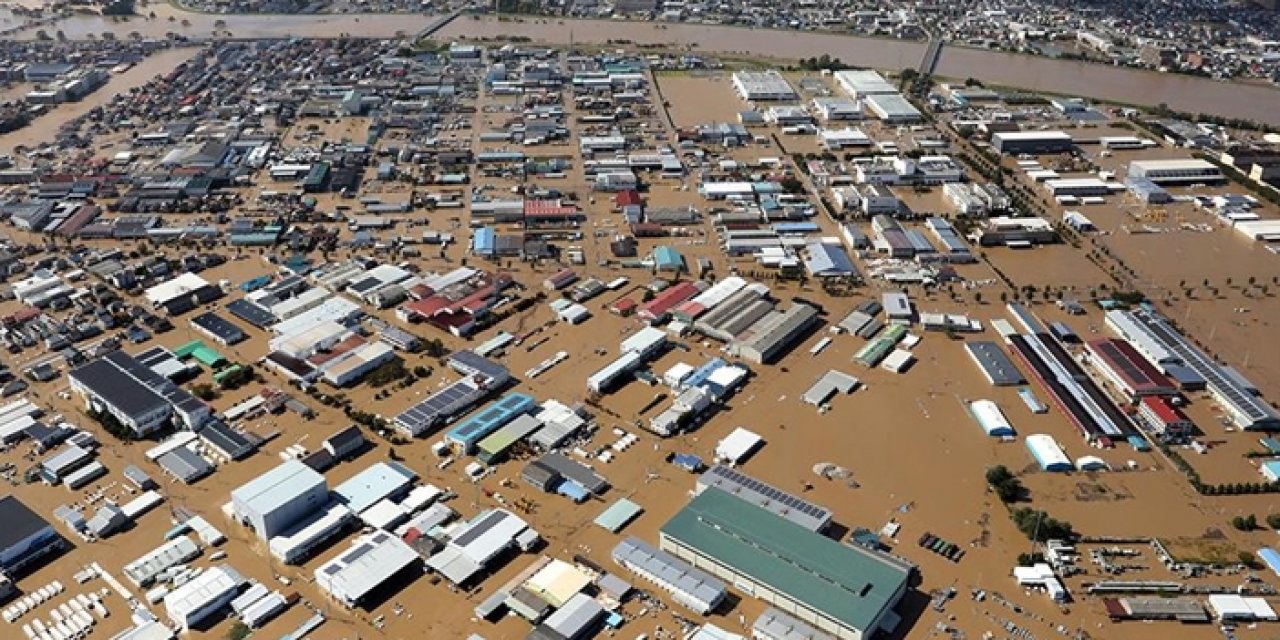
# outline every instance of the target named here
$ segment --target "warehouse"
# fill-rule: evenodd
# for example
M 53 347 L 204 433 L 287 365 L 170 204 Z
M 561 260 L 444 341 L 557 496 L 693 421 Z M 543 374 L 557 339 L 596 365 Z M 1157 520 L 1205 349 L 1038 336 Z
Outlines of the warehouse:
M 1173 202 L 1172 195 L 1162 187 L 1149 179 L 1130 175 L 1125 178 L 1124 184 L 1129 193 L 1141 202 L 1147 204 L 1165 204 Z
M 1033 217 L 1016 218 L 1010 217 L 993 217 L 982 223 L 977 234 L 977 242 L 982 246 L 994 246 L 1003 245 L 1013 248 L 1025 248 L 1037 244 L 1057 243 L 1058 235 L 1051 223 L 1043 218 Z
M 869 550 L 843 544 L 795 524 L 764 509 L 714 488 L 701 493 L 660 529 L 660 548 L 735 585 L 769 605 L 791 612 L 797 618 L 843 640 L 861 640 L 895 628 L 901 617 L 893 611 L 907 590 L 909 570 Z
M 810 531 L 821 533 L 831 524 L 833 515 L 830 510 L 792 494 L 724 465 L 714 465 L 699 476 L 695 485 L 695 493 L 701 493 L 709 487 L 713 487 L 764 509 Z
M 212 312 L 207 312 L 194 317 L 190 320 L 190 324 L 198 331 L 213 339 L 224 347 L 234 345 L 247 339 L 247 335 L 236 325 L 217 314 Z
M 795 343 L 806 335 L 814 325 L 821 321 L 818 310 L 806 304 L 793 302 L 792 306 L 786 311 L 765 318 L 753 326 L 751 334 L 744 339 L 739 339 L 730 346 L 739 358 L 758 364 L 768 364 L 778 359 Z
M 1195 425 L 1182 411 L 1168 402 L 1165 398 L 1154 396 L 1144 396 L 1139 399 L 1138 406 L 1138 416 L 1148 424 L 1156 434 L 1166 438 L 1183 438 L 1191 436 L 1195 433 Z
M 227 607 L 245 581 L 237 571 L 227 565 L 220 565 L 209 568 L 165 596 L 164 602 L 170 621 L 182 631 L 187 631 L 198 625 L 223 608 Z
M 143 294 L 153 308 L 164 310 L 168 315 L 178 315 L 221 297 L 223 293 L 220 288 L 211 284 L 203 278 L 193 273 L 184 273 L 172 279 L 147 289 Z
M 0 498 L 0 522 L 4 523 L 3 529 L 0 533 L 0 568 L 10 576 L 27 573 L 40 560 L 63 550 L 67 544 L 55 531 L 51 525 L 14 496 L 10 495 Z
M 384 499 L 400 499 L 409 491 L 417 477 L 416 473 L 396 461 L 378 461 L 337 486 L 333 490 L 334 497 L 345 504 L 358 515 Z
M 1025 445 L 1042 470 L 1050 472 L 1065 472 L 1073 470 L 1073 465 L 1062 449 L 1051 436 L 1042 434 L 1036 434 L 1025 437 Z
M 1014 386 L 1024 384 L 1026 379 L 1001 347 L 997 343 L 989 341 L 966 342 L 965 347 L 972 360 L 976 363 L 989 383 L 995 386 Z
M 997 437 L 1013 437 L 1015 433 L 1014 429 L 997 404 L 990 400 L 977 400 L 969 403 L 969 412 L 988 436 Z
M 1070 152 L 1074 147 L 1072 138 L 1068 133 L 1061 131 L 1014 131 L 1012 132 L 997 132 L 992 135 L 992 144 L 999 153 L 1011 155 L 1028 154 L 1036 155 L 1043 154 L 1054 154 Z
M 492 465 L 502 461 L 508 452 L 518 443 L 524 440 L 542 428 L 542 422 L 531 415 L 524 414 L 518 416 L 513 420 L 493 433 L 478 442 L 476 446 L 477 452 L 476 456 L 477 460 L 487 465 Z
M 752 626 L 752 640 L 834 640 L 833 636 L 820 631 L 805 623 L 773 607 L 768 607 L 754 622 Z
M 299 564 L 310 557 L 330 540 L 345 530 L 349 522 L 356 516 L 347 506 L 331 500 L 329 503 L 308 513 L 302 519 L 268 541 L 268 547 L 272 556 L 283 563 L 293 565 Z
M 324 477 L 298 460 L 288 460 L 232 491 L 232 509 L 237 519 L 254 530 L 262 540 L 269 540 L 305 518 L 329 502 L 329 494 Z
M 818 278 L 839 277 L 845 278 L 858 276 L 859 274 L 850 257 L 840 245 L 821 242 L 812 242 L 806 245 L 805 252 L 806 256 L 805 263 L 806 270 L 813 276 Z
M 1167 372 L 1185 368 L 1204 381 L 1214 400 L 1227 410 L 1237 427 L 1253 430 L 1280 430 L 1280 415 L 1262 399 L 1244 387 L 1235 376 L 1229 376 L 1224 369 L 1191 343 L 1163 316 L 1148 310 L 1126 311 L 1113 310 L 1106 313 L 1106 325 L 1127 340 L 1150 362 L 1156 363 Z
M 713 611 L 724 601 L 728 594 L 725 584 L 714 577 L 665 552 L 654 547 L 637 537 L 628 537 L 617 544 L 610 554 L 614 562 L 670 594 L 673 600 L 701 615 L 705 615 Z
M 866 105 L 877 118 L 886 123 L 892 124 L 909 123 L 915 123 L 923 121 L 923 115 L 909 100 L 900 94 L 895 93 L 891 94 L 878 94 L 867 96 L 864 101 Z
M 366 536 L 355 538 L 350 548 L 337 557 L 317 567 L 314 573 L 316 584 L 338 602 L 349 608 L 357 607 L 371 594 L 400 574 L 421 564 L 421 558 L 416 551 L 399 538 L 385 531 L 377 531 Z
M 84 398 L 88 408 L 109 413 L 141 437 L 158 430 L 174 417 L 187 429 L 199 429 L 212 414 L 209 406 L 125 352 L 117 350 L 69 372 L 70 386 Z
M 620 385 L 629 375 L 644 364 L 644 359 L 639 353 L 632 351 L 624 352 L 621 356 L 590 376 L 587 381 L 587 389 L 593 393 L 605 393 Z
M 564 481 L 572 481 L 590 493 L 600 495 L 609 488 L 608 480 L 588 467 L 562 454 L 555 452 L 549 452 L 528 464 L 521 478 L 540 489 L 548 492 L 556 490 L 556 485 Z
M 369 373 L 398 358 L 392 345 L 379 341 L 365 342 L 356 347 L 325 363 L 323 377 L 326 382 L 335 387 L 344 387 L 353 384 Z
M 459 447 L 465 455 L 470 455 L 479 442 L 519 416 L 525 414 L 536 406 L 536 399 L 526 394 L 513 392 L 504 396 L 459 424 L 445 434 L 445 440 Z
M 853 392 L 861 384 L 858 379 L 848 374 L 833 369 L 826 372 L 807 390 L 802 394 L 802 399 L 805 403 L 820 407 L 825 404 L 836 394 L 847 394 Z
M 785 101 L 798 99 L 798 95 L 782 74 L 775 70 L 760 72 L 741 71 L 733 73 L 731 81 L 735 91 L 744 101 Z
M 898 88 L 890 83 L 878 72 L 871 70 L 841 70 L 832 73 L 834 80 L 838 87 L 844 91 L 852 98 L 860 99 L 873 95 L 898 94 Z
M 812 108 L 823 121 L 844 120 L 861 120 L 865 117 L 862 106 L 858 101 L 840 97 L 815 97 L 811 102 Z
M 122 569 L 127 578 L 139 587 L 146 587 L 152 584 L 160 574 L 171 567 L 189 562 L 200 555 L 200 549 L 190 537 L 182 535 L 167 542 L 127 564 Z
M 579 640 L 591 636 L 603 619 L 606 612 L 602 605 L 595 599 L 587 595 L 579 593 L 574 595 L 565 605 L 559 608 L 534 630 L 530 637 L 554 638 L 558 640 Z
M 1174 383 L 1148 361 L 1128 342 L 1122 340 L 1105 338 L 1087 342 L 1085 346 L 1096 368 L 1110 384 L 1133 399 L 1145 396 L 1171 396 L 1178 393 Z
M 488 567 L 496 559 L 512 548 L 529 551 L 541 540 L 538 534 L 522 519 L 510 512 L 502 509 L 492 509 L 481 513 L 471 520 L 459 526 L 450 533 L 451 537 L 443 550 L 430 558 L 427 563 L 430 568 L 455 585 L 466 585 Z
M 440 389 L 416 405 L 397 415 L 394 421 L 397 430 L 412 437 L 424 435 L 442 422 L 458 415 L 503 386 L 510 380 L 510 373 L 505 367 L 481 357 L 470 351 L 463 350 L 451 354 L 447 361 L 448 366 L 464 376 L 460 379 Z
M 1272 621 L 1277 620 L 1277 614 L 1265 599 L 1258 597 L 1248 597 L 1232 594 L 1210 594 L 1208 598 L 1208 609 L 1212 616 L 1224 623 L 1237 622 Z
M 1160 186 L 1173 185 L 1207 184 L 1223 182 L 1225 178 L 1217 166 L 1205 160 L 1197 159 L 1173 159 L 1169 160 L 1137 160 L 1130 162 L 1127 176 L 1134 178 L 1144 178 Z
M 1095 196 L 1106 196 L 1110 194 L 1111 190 L 1107 183 L 1097 178 L 1075 178 L 1073 179 L 1051 179 L 1044 182 L 1044 186 L 1053 197 L 1072 196 L 1080 197 Z

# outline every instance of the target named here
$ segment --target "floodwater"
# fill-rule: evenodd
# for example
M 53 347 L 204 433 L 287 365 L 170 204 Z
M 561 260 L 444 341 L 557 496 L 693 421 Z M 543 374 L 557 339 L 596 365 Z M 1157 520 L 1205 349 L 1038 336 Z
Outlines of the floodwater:
M 473 16 L 456 20 L 438 34 L 441 39 L 488 38 L 516 35 L 551 44 L 588 43 L 627 40 L 640 44 L 663 43 L 712 53 L 792 59 L 828 55 L 858 66 L 895 70 L 918 67 L 926 46 L 921 42 L 792 31 L 769 31 L 765 38 L 738 27 L 688 24 L 656 24 L 603 20 L 569 19 L 535 19 L 501 20 L 494 16 Z M 961 78 L 973 77 L 993 84 L 1080 95 L 1126 103 L 1153 105 L 1163 102 L 1178 110 L 1213 113 L 1280 124 L 1280 92 L 1266 86 L 1233 84 L 1230 91 L 1222 91 L 1222 83 L 1207 79 L 951 46 L 944 48 L 938 68 L 939 75 Z M 418 31 L 432 22 L 436 16 L 425 14 L 291 15 L 217 15 L 186 12 L 166 4 L 147 7 L 158 15 L 156 19 L 136 18 L 120 24 L 98 16 L 74 16 L 58 22 L 55 28 L 73 39 L 110 31 L 122 32 L 137 31 L 146 37 L 164 37 L 169 31 L 194 38 L 210 37 L 215 31 L 228 32 L 235 38 L 370 36 L 395 37 Z M 34 30 L 27 30 L 18 37 L 34 38 Z
M 55 107 L 48 113 L 35 119 L 26 127 L 0 136 L 0 149 L 13 149 L 19 146 L 34 147 L 53 140 L 62 124 L 88 112 L 96 107 L 107 103 L 117 94 L 126 93 L 132 88 L 141 86 L 157 75 L 165 73 L 196 54 L 199 49 L 191 48 L 176 48 L 157 52 L 123 73 L 112 76 L 108 83 L 79 102 L 64 103 Z

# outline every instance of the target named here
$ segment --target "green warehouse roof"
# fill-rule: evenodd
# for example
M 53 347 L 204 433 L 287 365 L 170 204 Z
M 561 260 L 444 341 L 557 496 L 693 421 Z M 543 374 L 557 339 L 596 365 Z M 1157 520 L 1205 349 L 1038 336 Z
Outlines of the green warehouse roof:
M 710 486 L 662 527 L 661 534 L 678 542 L 792 598 L 850 627 L 863 631 L 869 630 L 883 610 L 891 607 L 908 578 L 908 571 L 864 550 L 853 548 L 806 529 L 719 489 Z

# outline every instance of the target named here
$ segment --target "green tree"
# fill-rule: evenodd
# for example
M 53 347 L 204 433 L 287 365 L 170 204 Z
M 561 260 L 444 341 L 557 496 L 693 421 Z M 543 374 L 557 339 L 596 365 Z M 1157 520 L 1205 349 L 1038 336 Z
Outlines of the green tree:
M 242 622 L 236 621 L 226 633 L 226 640 L 244 640 L 250 636 L 252 629 Z

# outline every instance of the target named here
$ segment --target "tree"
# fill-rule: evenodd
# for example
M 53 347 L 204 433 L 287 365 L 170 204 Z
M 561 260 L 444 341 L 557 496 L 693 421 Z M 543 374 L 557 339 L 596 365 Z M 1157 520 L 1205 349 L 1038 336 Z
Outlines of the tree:
M 107 16 L 128 16 L 135 15 L 135 4 L 134 0 L 115 0 L 104 5 L 101 11 L 102 15 Z
M 1072 526 L 1069 522 L 1055 519 L 1046 512 L 1024 507 L 1011 512 L 1011 517 L 1017 527 L 1027 538 L 1037 542 L 1052 539 L 1071 539 L 1076 535 Z
M 242 622 L 236 621 L 226 634 L 227 640 L 244 640 L 250 636 L 252 629 Z
M 973 297 L 975 303 L 980 304 L 982 303 L 982 296 L 981 292 L 975 292 Z

